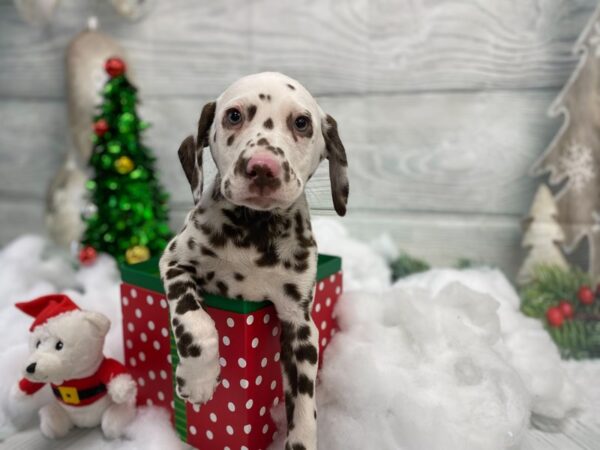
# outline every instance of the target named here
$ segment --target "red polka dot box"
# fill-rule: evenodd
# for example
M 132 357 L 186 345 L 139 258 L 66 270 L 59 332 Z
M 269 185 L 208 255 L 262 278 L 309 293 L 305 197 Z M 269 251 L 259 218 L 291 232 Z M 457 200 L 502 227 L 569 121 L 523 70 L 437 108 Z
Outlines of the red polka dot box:
M 158 260 L 154 259 L 135 265 L 125 265 L 121 267 L 122 278 L 121 293 L 125 350 L 125 363 L 138 383 L 138 405 L 159 405 L 171 411 L 174 425 L 182 440 L 201 450 L 223 449 L 238 450 L 265 450 L 273 440 L 276 429 L 269 410 L 283 400 L 279 337 L 280 325 L 273 305 L 268 302 L 251 302 L 210 295 L 205 298 L 205 308 L 215 322 L 219 333 L 220 344 L 221 382 L 211 400 L 200 407 L 189 405 L 175 395 L 173 380 L 178 357 L 170 329 L 167 302 L 158 272 Z M 333 310 L 342 289 L 341 259 L 335 256 L 319 255 L 316 292 L 312 315 L 319 330 L 320 355 L 338 329 Z

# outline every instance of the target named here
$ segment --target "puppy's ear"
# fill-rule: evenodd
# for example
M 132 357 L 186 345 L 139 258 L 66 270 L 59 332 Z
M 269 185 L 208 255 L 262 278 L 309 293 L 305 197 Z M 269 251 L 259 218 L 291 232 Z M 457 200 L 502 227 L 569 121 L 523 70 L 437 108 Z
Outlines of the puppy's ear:
M 182 142 L 178 151 L 179 159 L 192 191 L 194 204 L 198 203 L 201 197 L 203 188 L 203 157 L 202 159 L 203 148 L 209 144 L 209 132 L 214 118 L 216 106 L 216 102 L 209 102 L 203 108 L 198 124 L 198 134 L 196 142 L 193 136 L 189 136 Z
M 181 143 L 178 152 L 179 159 L 192 191 L 194 204 L 197 204 L 201 198 L 203 185 L 202 154 L 202 147 L 197 148 L 194 137 L 190 135 Z
M 103 314 L 98 312 L 92 311 L 85 311 L 84 316 L 84 320 L 91 324 L 94 331 L 101 337 L 105 337 L 109 330 L 111 324 L 109 319 Z
M 326 146 L 326 156 L 329 161 L 329 171 L 332 195 L 334 207 L 338 215 L 345 216 L 349 192 L 349 184 L 347 176 L 347 166 L 348 166 L 345 149 L 338 134 L 337 123 L 330 115 L 326 115 L 322 123 L 322 128 Z
M 202 110 L 198 125 L 197 145 L 201 149 L 209 145 L 209 134 L 210 128 L 214 120 L 215 113 L 216 109 L 216 102 L 210 102 L 205 104 Z

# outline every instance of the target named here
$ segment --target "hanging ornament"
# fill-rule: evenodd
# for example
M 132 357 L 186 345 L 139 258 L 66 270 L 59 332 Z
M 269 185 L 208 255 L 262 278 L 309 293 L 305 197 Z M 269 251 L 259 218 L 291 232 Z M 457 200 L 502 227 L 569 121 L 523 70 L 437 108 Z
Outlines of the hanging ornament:
M 98 209 L 96 205 L 90 202 L 89 202 L 82 208 L 81 215 L 83 219 L 87 220 L 91 218 L 97 213 Z
M 95 135 L 99 137 L 103 136 L 109 129 L 109 125 L 105 119 L 100 119 L 95 122 L 93 126 L 94 132 Z
M 130 173 L 135 167 L 135 166 L 134 162 L 130 158 L 126 156 L 122 156 L 115 161 L 114 165 L 116 170 L 119 174 L 124 175 Z
M 88 266 L 94 263 L 97 258 L 97 253 L 95 249 L 93 247 L 89 246 L 85 246 L 80 250 L 79 255 L 79 260 L 82 265 L 87 266 Z
M 112 78 L 125 74 L 126 66 L 124 62 L 121 58 L 113 57 L 107 60 L 105 64 L 105 69 L 109 76 Z
M 141 245 L 137 245 L 132 247 L 127 250 L 125 254 L 125 258 L 128 264 L 135 264 L 140 263 L 149 259 L 150 257 L 150 252 L 148 247 Z

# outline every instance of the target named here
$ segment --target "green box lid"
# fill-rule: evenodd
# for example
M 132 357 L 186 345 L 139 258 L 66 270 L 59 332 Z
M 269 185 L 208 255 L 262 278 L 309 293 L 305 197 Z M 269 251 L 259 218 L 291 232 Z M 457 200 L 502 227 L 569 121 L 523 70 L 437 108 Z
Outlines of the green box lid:
M 160 258 L 156 257 L 141 263 L 129 265 L 130 264 L 120 264 L 120 270 L 123 282 L 132 285 L 138 286 L 156 292 L 165 293 L 163 284 L 160 278 L 158 262 Z M 240 313 L 250 313 L 269 305 L 271 302 L 254 302 L 250 301 L 226 298 L 218 295 L 209 294 L 204 297 L 204 302 L 208 306 Z M 334 255 L 318 254 L 317 280 L 321 280 L 336 273 L 341 270 L 341 258 Z

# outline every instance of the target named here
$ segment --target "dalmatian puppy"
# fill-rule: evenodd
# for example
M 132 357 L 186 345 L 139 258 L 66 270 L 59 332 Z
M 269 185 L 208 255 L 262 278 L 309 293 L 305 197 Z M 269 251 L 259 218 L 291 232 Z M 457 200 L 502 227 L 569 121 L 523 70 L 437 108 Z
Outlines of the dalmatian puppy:
M 270 300 L 274 304 L 281 323 L 281 356 L 288 429 L 285 449 L 302 450 L 316 449 L 316 417 L 315 388 L 318 358 L 318 331 L 311 318 L 317 260 L 317 247 L 312 234 L 308 207 L 304 188 L 322 160 L 328 158 L 333 202 L 336 212 L 345 215 L 349 190 L 345 149 L 339 137 L 336 121 L 323 112 L 311 94 L 297 81 L 279 73 L 268 72 L 247 76 L 232 84 L 216 100 L 205 105 L 199 120 L 197 137 L 190 136 L 183 141 L 179 150 L 180 160 L 193 192 L 195 207 L 188 215 L 181 231 L 169 244 L 160 261 L 160 271 L 169 302 L 173 330 L 180 359 L 176 372 L 177 394 L 191 403 L 202 404 L 211 398 L 219 380 L 218 335 L 213 321 L 203 309 L 203 293 L 256 301 Z M 219 172 L 203 195 L 202 151 L 208 145 Z

